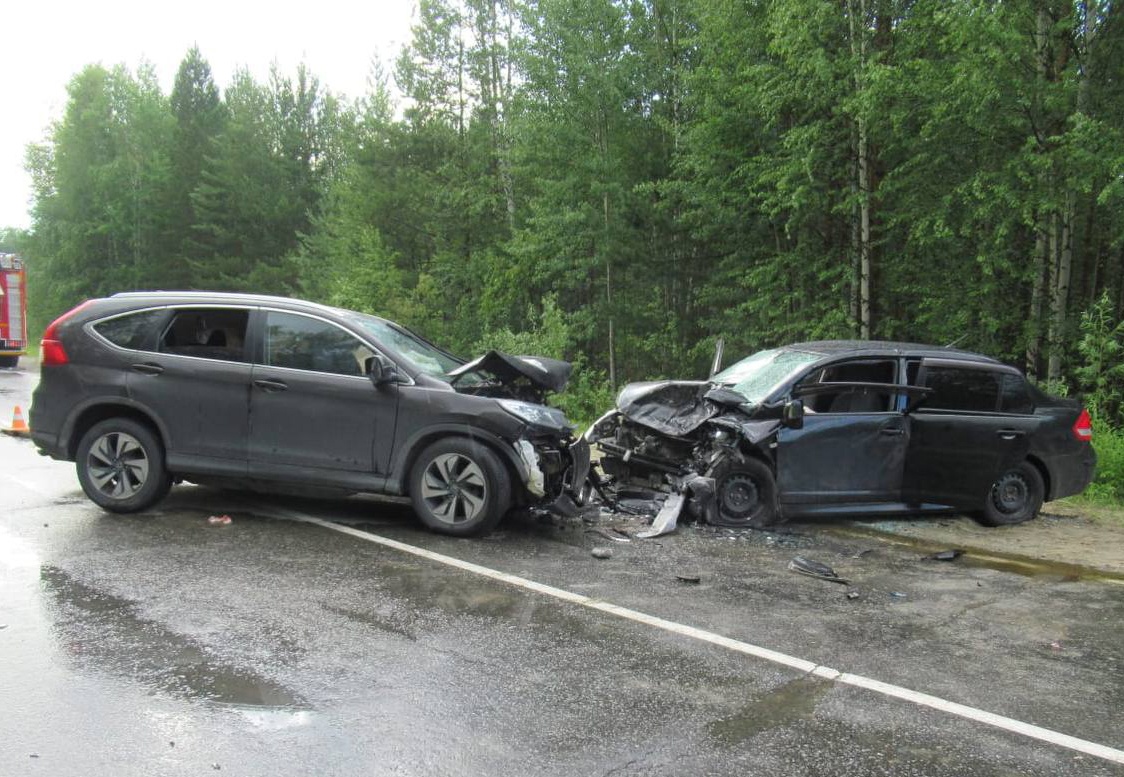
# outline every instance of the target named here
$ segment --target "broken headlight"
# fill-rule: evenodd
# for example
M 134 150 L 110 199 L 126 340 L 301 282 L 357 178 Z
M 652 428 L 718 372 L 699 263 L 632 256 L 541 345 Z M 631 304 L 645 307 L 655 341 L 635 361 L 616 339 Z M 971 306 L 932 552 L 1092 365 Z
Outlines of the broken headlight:
M 565 415 L 559 410 L 540 405 L 514 400 L 502 399 L 497 401 L 505 411 L 531 425 L 553 429 L 570 431 L 572 427 Z

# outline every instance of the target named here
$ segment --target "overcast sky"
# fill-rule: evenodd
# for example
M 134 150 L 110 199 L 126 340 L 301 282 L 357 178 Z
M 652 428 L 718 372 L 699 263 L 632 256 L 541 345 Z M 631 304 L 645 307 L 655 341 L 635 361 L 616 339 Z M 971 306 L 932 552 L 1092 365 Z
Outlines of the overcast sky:
M 49 123 L 59 118 L 66 105 L 66 83 L 87 63 L 124 64 L 134 72 L 143 60 L 153 64 L 165 94 L 169 94 L 180 62 L 194 43 L 210 64 L 217 86 L 226 89 L 237 66 L 245 66 L 262 82 L 275 61 L 285 73 L 293 73 L 302 60 L 327 89 L 356 98 L 364 93 L 374 59 L 390 64 L 408 38 L 415 0 L 308 0 L 298 3 L 287 0 L 192 0 L 178 3 L 131 0 L 0 0 L 0 219 L 0 227 L 29 227 L 30 180 L 23 168 L 25 145 L 42 140 Z

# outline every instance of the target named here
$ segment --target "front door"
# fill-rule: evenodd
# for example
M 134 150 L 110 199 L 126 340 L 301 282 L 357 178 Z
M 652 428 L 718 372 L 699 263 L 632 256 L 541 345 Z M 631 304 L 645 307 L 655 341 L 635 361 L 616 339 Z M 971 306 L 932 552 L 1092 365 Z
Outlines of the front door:
M 398 399 L 397 386 L 376 390 L 367 373 L 373 349 L 333 322 L 307 315 L 276 311 L 262 311 L 260 355 L 252 373 L 249 456 L 250 474 L 273 478 L 280 477 L 327 484 L 356 482 L 347 473 L 370 475 L 385 474 L 388 462 L 376 456 L 376 439 L 393 439 Z M 390 446 L 382 444 L 378 449 L 389 452 Z

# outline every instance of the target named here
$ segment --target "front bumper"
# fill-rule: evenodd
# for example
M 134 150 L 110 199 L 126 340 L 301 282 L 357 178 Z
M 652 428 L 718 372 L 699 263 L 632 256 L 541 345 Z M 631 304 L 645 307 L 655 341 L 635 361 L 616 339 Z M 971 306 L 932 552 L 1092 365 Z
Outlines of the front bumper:
M 568 445 L 558 443 L 538 443 L 523 439 L 514 444 L 515 453 L 522 466 L 523 483 L 534 505 L 567 517 L 576 515 L 588 492 L 587 484 L 590 470 L 590 444 L 583 438 L 579 438 Z

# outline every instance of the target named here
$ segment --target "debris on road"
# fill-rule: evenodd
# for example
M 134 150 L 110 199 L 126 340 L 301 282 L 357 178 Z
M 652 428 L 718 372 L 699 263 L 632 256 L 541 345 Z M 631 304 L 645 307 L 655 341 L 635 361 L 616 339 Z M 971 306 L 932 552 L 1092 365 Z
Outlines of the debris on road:
M 701 575 L 694 573 L 686 573 L 682 572 L 675 575 L 676 579 L 682 582 L 694 584 L 698 584 L 701 580 Z
M 860 593 L 857 591 L 851 590 L 853 591 L 848 591 L 845 595 L 848 600 L 854 600 L 860 598 Z
M 590 553 L 594 558 L 603 559 L 608 559 L 613 556 L 611 548 L 598 546 L 591 549 Z
M 622 530 L 615 529 L 591 528 L 584 530 L 588 533 L 595 534 L 611 541 L 625 543 L 632 541 Z
M 957 549 L 950 549 L 937 552 L 923 557 L 923 560 L 945 561 L 946 562 L 952 561 L 963 555 L 964 551 Z
M 668 496 L 649 529 L 637 533 L 636 537 L 642 539 L 648 539 L 672 532 L 676 528 L 679 515 L 682 510 L 685 500 L 683 493 L 678 493 Z
M 889 593 L 892 598 L 901 599 L 907 598 L 907 594 L 903 592 L 894 591 Z
M 232 524 L 232 519 L 229 515 L 223 514 L 225 515 L 212 515 L 207 520 L 207 524 L 214 526 L 223 526 Z
M 849 584 L 849 580 L 842 578 L 828 565 L 796 555 L 789 563 L 788 569 L 804 575 L 831 582 Z

